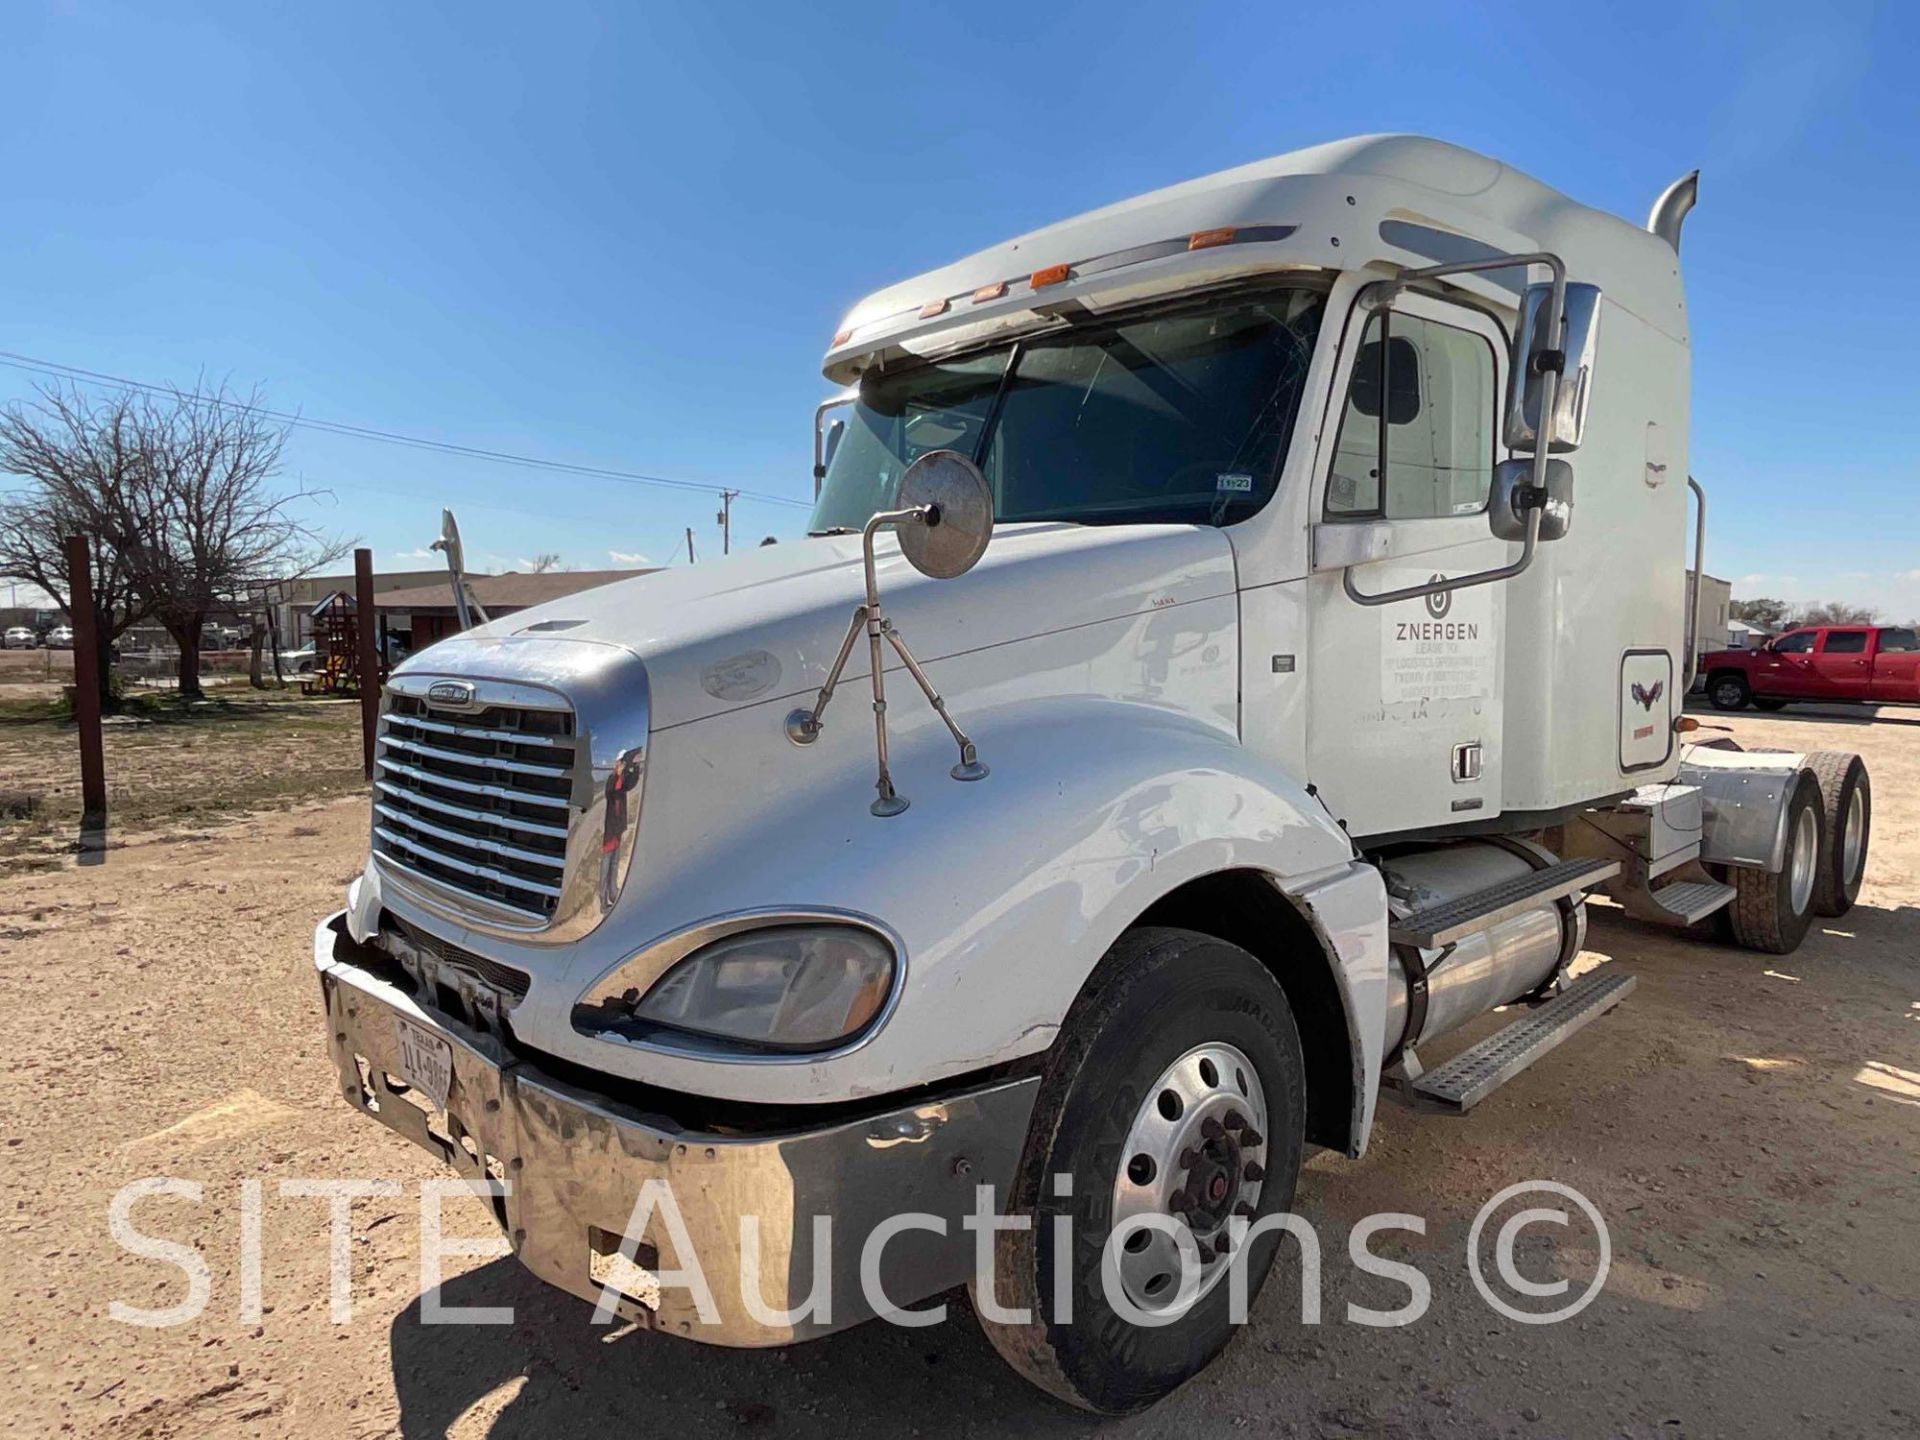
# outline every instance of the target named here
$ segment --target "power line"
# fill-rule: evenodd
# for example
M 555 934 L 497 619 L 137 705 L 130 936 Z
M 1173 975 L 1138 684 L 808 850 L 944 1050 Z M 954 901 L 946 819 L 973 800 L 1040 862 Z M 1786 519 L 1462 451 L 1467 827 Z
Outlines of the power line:
M 623 483 L 709 494 L 729 488 L 717 484 L 579 464 L 435 440 L 341 422 L 313 418 L 212 396 L 183 396 L 197 403 L 253 413 L 283 424 L 341 436 L 453 454 L 494 463 L 546 470 Z M 182 392 L 163 386 L 0 350 L 0 365 L 53 378 L 79 379 L 124 390 L 153 395 L 179 396 Z M 765 503 L 811 509 L 811 503 L 765 492 L 732 488 L 732 494 Z

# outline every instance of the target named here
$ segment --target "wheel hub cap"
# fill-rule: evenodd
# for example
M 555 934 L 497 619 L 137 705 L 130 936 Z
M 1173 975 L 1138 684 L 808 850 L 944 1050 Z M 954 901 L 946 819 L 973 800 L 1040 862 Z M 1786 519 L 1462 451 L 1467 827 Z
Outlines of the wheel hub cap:
M 1268 1115 L 1258 1075 L 1244 1053 L 1221 1041 L 1194 1047 L 1172 1063 L 1146 1092 L 1129 1131 L 1113 1191 L 1113 1229 L 1126 1235 L 1113 1252 L 1120 1283 L 1130 1301 L 1139 1309 L 1161 1314 L 1193 1304 L 1227 1273 L 1233 1249 L 1229 1223 L 1236 1213 L 1249 1217 L 1257 1211 L 1265 1173 L 1263 1166 Z M 1182 1285 L 1187 1265 L 1197 1267 L 1197 1284 Z

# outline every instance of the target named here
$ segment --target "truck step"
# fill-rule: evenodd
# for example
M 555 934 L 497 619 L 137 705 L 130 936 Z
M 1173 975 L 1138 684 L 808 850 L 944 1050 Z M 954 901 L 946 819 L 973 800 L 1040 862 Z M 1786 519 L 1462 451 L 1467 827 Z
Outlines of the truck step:
M 1675 883 L 1629 896 L 1623 901 L 1624 907 L 1637 918 L 1681 926 L 1691 926 L 1731 903 L 1737 893 L 1734 886 L 1708 880 Z
M 1602 971 L 1577 981 L 1552 999 L 1412 1083 L 1414 1095 L 1457 1113 L 1463 1113 L 1591 1022 L 1624 1000 L 1637 984 L 1633 975 Z
M 1437 948 L 1486 929 L 1514 915 L 1588 889 L 1620 873 L 1621 863 L 1616 860 L 1577 856 L 1481 890 L 1445 901 L 1390 922 L 1390 941 L 1423 949 Z

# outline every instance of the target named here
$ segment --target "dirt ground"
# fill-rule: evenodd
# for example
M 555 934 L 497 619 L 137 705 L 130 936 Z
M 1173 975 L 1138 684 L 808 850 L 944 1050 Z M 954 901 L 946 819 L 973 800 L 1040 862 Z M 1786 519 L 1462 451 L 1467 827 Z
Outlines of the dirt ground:
M 1461 1120 L 1386 1102 L 1366 1159 L 1314 1158 L 1297 1204 L 1325 1238 L 1325 1324 L 1301 1327 L 1295 1280 L 1278 1276 L 1221 1362 L 1158 1408 L 1125 1422 L 1096 1422 L 1045 1399 L 1001 1367 L 956 1299 L 946 1324 L 913 1332 L 875 1324 L 787 1351 L 729 1352 L 589 1324 L 589 1306 L 547 1290 L 506 1259 L 450 1260 L 447 1303 L 513 1306 L 511 1326 L 422 1326 L 418 1193 L 434 1162 L 340 1102 L 325 1055 L 309 956 L 312 921 L 337 904 L 364 848 L 365 802 L 350 798 L 127 844 L 100 866 L 0 877 L 0 1150 L 6 1170 L 0 1325 L 9 1433 L 128 1436 L 735 1435 L 1197 1434 L 1244 1430 L 1286 1435 L 1867 1436 L 1920 1432 L 1920 711 L 1844 720 L 1787 715 L 1731 722 L 1743 743 L 1861 749 L 1876 780 L 1873 848 L 1862 902 L 1788 958 L 1764 957 L 1598 915 L 1588 961 L 1618 964 L 1640 978 L 1629 1001 Z M 1481 1204 L 1510 1183 L 1563 1181 L 1593 1199 L 1611 1231 L 1612 1269 L 1596 1303 L 1559 1326 L 1522 1326 L 1485 1305 L 1466 1274 L 1466 1235 Z M 200 1199 L 150 1197 L 135 1214 L 140 1230 L 197 1247 L 212 1272 L 205 1312 L 175 1329 L 140 1328 L 110 1319 L 109 1305 L 172 1306 L 188 1289 L 178 1268 L 120 1250 L 107 1226 L 114 1191 L 141 1176 L 179 1176 L 201 1185 Z M 1346 1301 L 1389 1309 L 1408 1293 L 1345 1262 L 1348 1227 L 1377 1210 L 1423 1215 L 1427 1231 L 1373 1242 L 1430 1277 L 1431 1310 L 1402 1329 L 1346 1322 Z M 353 1204 L 351 1322 L 329 1319 L 326 1202 L 275 1195 L 282 1178 L 385 1177 L 404 1192 Z M 243 1181 L 264 1181 L 265 1264 L 258 1322 L 243 1317 L 239 1249 Z M 1581 1282 L 1595 1267 L 1594 1239 L 1534 1228 L 1520 1250 L 1523 1271 Z M 449 1236 L 492 1233 L 479 1201 L 448 1203 Z
M 231 815 L 360 790 L 363 785 L 359 706 L 353 699 L 302 697 L 296 688 L 257 693 L 241 682 L 209 683 L 206 700 L 182 702 L 169 694 L 130 694 L 122 713 L 108 717 L 102 732 L 111 827 L 104 839 L 110 852 L 124 844 L 124 836 L 178 836 Z M 75 729 L 64 719 L 42 718 L 55 697 L 22 698 L 17 688 L 0 692 L 0 875 L 57 866 L 76 850 L 82 809 Z

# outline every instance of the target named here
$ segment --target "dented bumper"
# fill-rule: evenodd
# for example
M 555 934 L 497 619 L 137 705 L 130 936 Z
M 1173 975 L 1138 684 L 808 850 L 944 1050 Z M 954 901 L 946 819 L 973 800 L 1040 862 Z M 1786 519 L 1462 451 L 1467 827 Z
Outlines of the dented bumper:
M 353 942 L 336 915 L 316 928 L 315 948 L 338 1082 L 345 1099 L 472 1179 L 497 1181 L 496 1213 L 520 1261 L 544 1281 L 597 1304 L 610 1288 L 618 1315 L 646 1326 L 729 1347 L 777 1345 L 838 1330 L 872 1317 L 878 1302 L 904 1307 L 962 1282 L 973 1273 L 974 1233 L 961 1227 L 983 1183 L 1004 1198 L 1022 1146 L 1039 1081 L 1030 1075 L 833 1123 L 747 1135 L 703 1132 L 666 1115 L 567 1083 L 514 1056 L 500 1040 L 417 1002 L 406 979 Z M 452 1055 L 444 1110 L 405 1083 L 398 1028 L 406 1022 L 446 1042 Z M 772 1313 L 802 1307 L 815 1289 L 815 1215 L 832 1217 L 823 1273 L 832 1282 L 830 1314 L 786 1323 Z M 861 1284 L 862 1255 L 878 1225 L 905 1212 L 941 1221 L 946 1234 L 921 1226 L 895 1230 L 878 1252 L 879 1297 Z M 665 1181 L 680 1228 L 660 1204 L 628 1246 L 632 1261 L 614 1258 L 647 1181 Z M 741 1221 L 747 1215 L 759 1220 L 758 1307 L 742 1298 Z M 695 1289 L 659 1279 L 697 1267 L 711 1301 L 704 1314 Z

